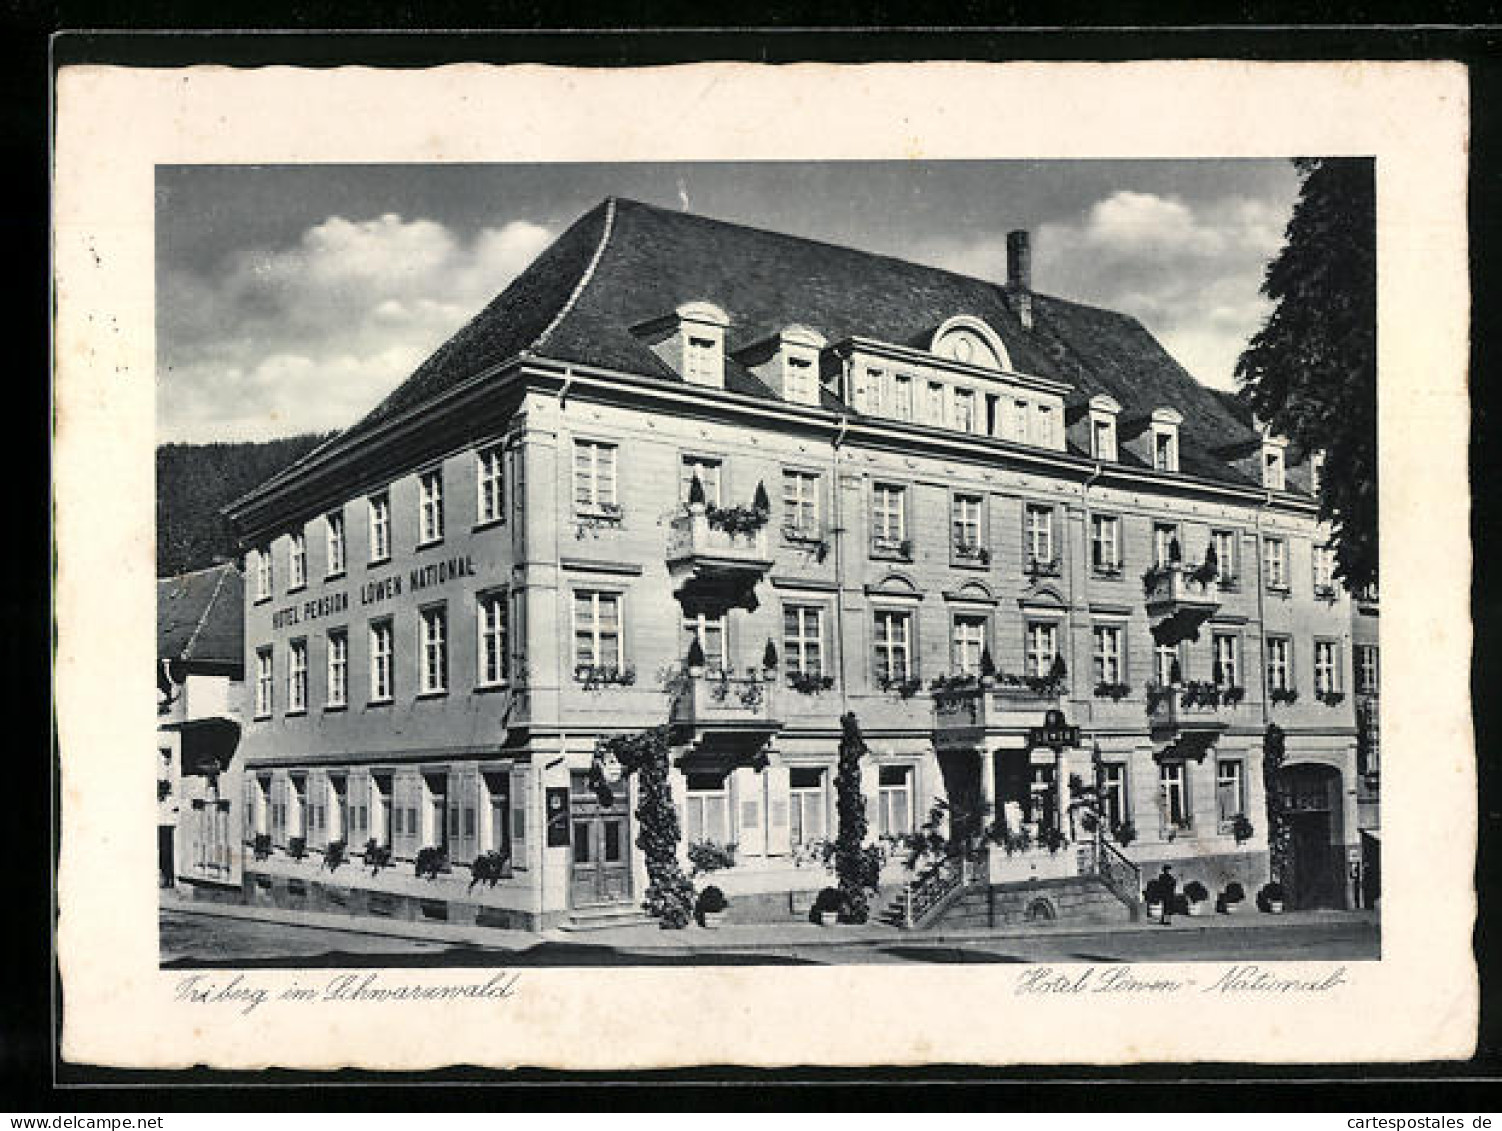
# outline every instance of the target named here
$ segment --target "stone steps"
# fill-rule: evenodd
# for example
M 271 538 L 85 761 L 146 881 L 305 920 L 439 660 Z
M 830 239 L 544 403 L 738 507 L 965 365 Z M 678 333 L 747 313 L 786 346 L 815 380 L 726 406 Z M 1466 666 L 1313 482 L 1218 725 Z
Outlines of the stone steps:
M 650 925 L 656 921 L 635 904 L 620 904 L 595 907 L 578 908 L 572 911 L 567 919 L 557 926 L 560 931 L 572 933 L 612 929 L 622 927 Z

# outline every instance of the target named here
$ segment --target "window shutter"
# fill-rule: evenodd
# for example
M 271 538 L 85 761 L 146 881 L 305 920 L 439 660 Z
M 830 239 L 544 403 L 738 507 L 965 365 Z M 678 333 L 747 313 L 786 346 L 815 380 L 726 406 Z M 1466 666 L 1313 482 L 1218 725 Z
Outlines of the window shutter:
M 510 789 L 512 810 L 511 819 L 512 867 L 518 869 L 525 869 L 528 865 L 527 838 L 530 834 L 527 817 L 528 781 L 529 766 L 517 766 L 512 771 Z
M 786 766 L 770 766 L 763 771 L 766 786 L 768 814 L 766 851 L 769 856 L 788 855 L 791 851 L 789 810 L 790 800 L 790 772 Z
M 736 808 L 735 830 L 734 835 L 738 848 L 738 856 L 761 856 L 766 854 L 767 839 L 764 821 L 764 777 L 749 766 L 735 769 L 733 791 Z

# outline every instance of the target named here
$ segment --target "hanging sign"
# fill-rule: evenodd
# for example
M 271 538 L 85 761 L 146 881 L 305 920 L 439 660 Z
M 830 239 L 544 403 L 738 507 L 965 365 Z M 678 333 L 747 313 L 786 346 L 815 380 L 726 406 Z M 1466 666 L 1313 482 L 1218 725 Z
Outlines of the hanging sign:
M 1056 709 L 1051 709 L 1046 712 L 1044 726 L 1029 728 L 1029 744 L 1034 747 L 1047 747 L 1057 750 L 1076 747 L 1080 744 L 1079 727 L 1068 724 L 1063 711 Z

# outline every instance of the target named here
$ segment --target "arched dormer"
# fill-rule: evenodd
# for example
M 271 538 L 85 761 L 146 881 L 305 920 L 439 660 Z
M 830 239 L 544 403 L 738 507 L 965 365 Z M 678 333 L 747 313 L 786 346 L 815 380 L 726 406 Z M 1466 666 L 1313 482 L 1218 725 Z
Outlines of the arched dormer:
M 929 351 L 936 356 L 987 369 L 1011 371 L 1012 367 L 1008 352 L 1000 338 L 992 328 L 980 319 L 969 315 L 957 315 L 947 320 L 937 328 L 930 342 Z
M 790 324 L 778 332 L 738 349 L 734 357 L 786 401 L 818 407 L 820 400 L 822 353 L 827 343 L 824 336 L 813 328 L 800 324 Z
M 653 351 L 688 383 L 715 388 L 724 388 L 725 333 L 730 323 L 729 315 L 716 304 L 705 300 L 694 300 L 682 304 L 670 315 L 656 319 L 633 328 L 633 332 L 646 341 Z

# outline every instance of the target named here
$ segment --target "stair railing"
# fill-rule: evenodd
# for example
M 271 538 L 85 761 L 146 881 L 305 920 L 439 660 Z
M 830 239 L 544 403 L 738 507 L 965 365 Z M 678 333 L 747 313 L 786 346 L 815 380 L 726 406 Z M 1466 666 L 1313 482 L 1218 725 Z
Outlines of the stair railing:
M 902 924 L 905 929 L 914 929 L 923 925 L 949 904 L 970 880 L 970 865 L 965 857 L 949 857 L 928 871 L 904 884 L 902 895 Z
M 1140 867 L 1127 858 L 1116 846 L 1102 839 L 1096 844 L 1091 871 L 1104 882 L 1116 897 L 1129 907 L 1136 907 L 1140 901 L 1142 886 Z

